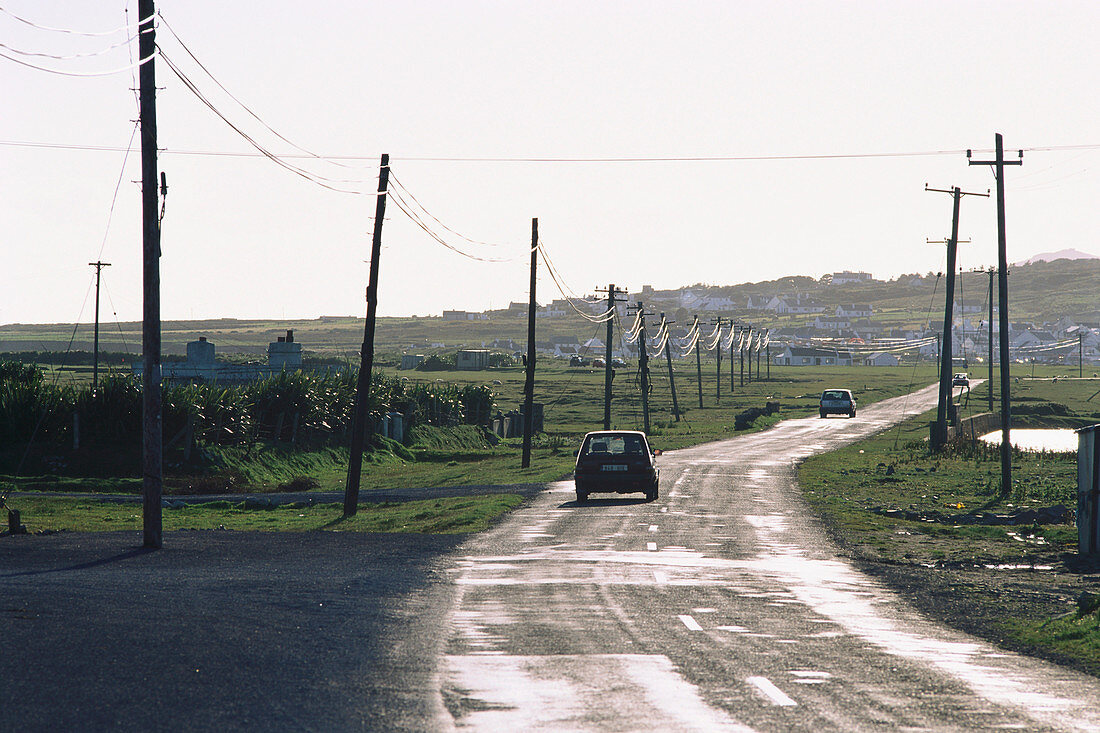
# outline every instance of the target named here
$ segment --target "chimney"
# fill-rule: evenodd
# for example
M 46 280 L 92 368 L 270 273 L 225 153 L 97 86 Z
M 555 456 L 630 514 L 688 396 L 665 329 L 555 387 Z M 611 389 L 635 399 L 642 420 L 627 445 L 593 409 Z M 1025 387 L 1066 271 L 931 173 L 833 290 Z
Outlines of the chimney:
M 293 343 L 294 341 L 293 334 L 293 330 L 287 329 L 285 341 L 288 343 Z
M 207 337 L 203 336 L 201 336 L 197 339 L 201 342 L 205 342 L 207 341 Z

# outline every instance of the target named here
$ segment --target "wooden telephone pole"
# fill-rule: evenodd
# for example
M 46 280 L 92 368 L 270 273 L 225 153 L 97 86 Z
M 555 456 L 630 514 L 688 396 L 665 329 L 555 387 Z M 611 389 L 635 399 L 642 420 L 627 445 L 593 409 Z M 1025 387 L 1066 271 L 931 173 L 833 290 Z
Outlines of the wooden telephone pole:
M 975 195 L 988 197 L 988 193 L 979 193 L 963 192 L 958 186 L 948 190 L 929 188 L 926 183 L 924 190 L 952 194 L 953 202 L 952 228 L 949 239 L 931 243 L 943 243 L 947 245 L 947 270 L 945 304 L 942 339 L 936 426 L 930 438 L 930 442 L 932 450 L 939 450 L 946 444 L 948 412 L 950 402 L 952 365 L 952 340 L 953 310 L 959 218 L 961 197 L 965 195 Z
M 665 353 L 670 383 L 674 417 L 676 422 L 680 422 L 680 413 L 675 386 L 674 375 L 671 353 L 671 334 L 669 328 L 675 321 L 667 321 L 663 311 L 660 315 L 664 329 L 666 333 L 665 344 Z
M 95 308 L 94 333 L 93 360 L 93 387 L 92 391 L 93 395 L 97 392 L 98 383 L 99 332 L 100 290 L 101 271 L 103 267 L 110 266 L 112 263 L 97 261 L 88 264 L 96 268 L 96 285 Z
M 702 338 L 699 329 L 699 320 L 697 314 L 694 318 L 693 330 L 695 330 L 695 335 L 696 339 L 695 350 L 697 365 L 697 383 L 699 408 L 703 409 L 703 394 L 702 385 L 701 356 Z
M 735 361 L 734 354 L 735 348 L 734 343 L 736 339 L 736 334 L 737 328 L 733 319 L 731 317 L 730 322 L 730 351 L 729 355 L 730 363 L 730 389 L 731 395 L 735 390 Z
M 604 416 L 604 430 L 610 430 L 611 422 L 611 405 L 613 372 L 612 367 L 613 351 L 612 347 L 613 335 L 613 327 L 617 295 L 626 295 L 626 289 L 617 289 L 614 284 L 610 284 L 606 291 L 598 289 L 594 292 L 606 292 L 608 300 L 608 317 L 606 330 L 605 363 L 605 393 Z
M 533 431 L 533 401 L 535 366 L 535 324 L 537 304 L 536 300 L 538 229 L 538 218 L 532 218 L 532 227 L 529 300 L 528 315 L 528 337 L 526 363 L 526 373 L 524 395 L 524 431 L 522 449 L 521 468 L 529 468 L 531 459 L 531 447 Z
M 998 132 L 995 136 L 995 159 L 991 161 L 970 161 L 971 151 L 967 151 L 968 165 L 987 165 L 992 166 L 996 180 L 997 201 L 998 247 L 998 285 L 1000 380 L 1002 417 L 1001 466 L 1001 492 L 1011 491 L 1011 448 L 1010 437 L 1011 419 L 1008 326 L 1008 270 L 1005 227 L 1004 165 L 1022 165 L 1023 150 L 1019 150 L 1019 160 L 1009 161 L 1004 160 L 1003 137 Z
M 159 260 L 161 253 L 158 191 L 155 62 L 155 0 L 139 0 L 139 59 L 148 59 L 139 68 L 139 110 L 141 135 L 143 250 L 143 362 L 142 383 L 143 405 L 143 489 L 143 545 L 147 548 L 160 548 L 162 543 L 163 435 L 161 373 L 160 271 Z
M 368 286 L 366 293 L 367 306 L 360 366 L 358 377 L 349 452 L 349 466 L 346 485 L 343 513 L 345 517 L 354 516 L 357 512 L 365 434 L 373 364 L 376 323 L 379 265 L 381 245 L 381 236 L 386 204 L 389 173 L 389 154 L 383 154 L 381 158 Z
M 721 376 L 722 349 L 721 340 L 721 331 L 725 320 L 718 316 L 712 323 L 718 326 L 717 337 L 715 343 L 716 365 L 716 404 L 720 404 L 721 390 L 720 386 Z
M 645 319 L 647 315 L 642 302 L 638 301 L 635 306 L 640 322 L 639 353 L 639 370 L 643 416 L 643 431 L 648 435 L 650 431 L 649 400 L 649 367 L 648 362 L 649 358 L 647 349 L 648 337 Z

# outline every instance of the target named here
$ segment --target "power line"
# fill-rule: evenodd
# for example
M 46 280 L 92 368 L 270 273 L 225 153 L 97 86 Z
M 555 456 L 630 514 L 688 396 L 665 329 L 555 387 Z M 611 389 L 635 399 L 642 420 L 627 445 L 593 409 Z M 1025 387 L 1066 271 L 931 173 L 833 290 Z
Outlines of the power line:
M 0 51 L 0 57 L 4 58 L 15 63 L 36 70 L 62 76 L 87 78 L 90 77 L 100 77 L 109 76 L 128 71 L 145 64 L 157 56 L 156 52 L 136 62 L 124 67 L 107 71 L 97 72 L 70 72 L 44 67 L 24 61 L 4 53 Z
M 40 30 L 73 35 L 77 35 L 91 37 L 100 37 L 114 35 L 120 32 L 129 30 L 132 26 L 128 24 L 109 31 L 95 32 L 80 31 L 71 29 L 45 26 L 34 22 L 18 15 L 0 6 L 0 12 L 22 23 Z M 151 16 L 138 22 L 138 27 L 145 24 L 150 20 Z
M 43 52 L 27 51 L 19 49 L 1 42 L 0 47 L 10 52 L 23 56 L 47 58 L 58 60 L 72 60 L 99 56 L 107 54 L 123 46 L 128 46 L 139 36 L 135 35 L 122 41 L 118 42 L 98 51 L 94 51 L 65 55 L 52 54 Z
M 552 158 L 462 157 L 391 156 L 392 161 L 425 162 L 489 162 L 512 163 L 586 163 L 727 161 L 734 162 L 839 159 L 854 159 L 931 156 L 954 154 L 961 151 L 915 151 L 893 153 L 739 156 L 720 156 L 698 157 L 676 156 L 626 158 Z M 58 143 L 31 141 L 0 140 L 0 146 L 90 151 L 97 152 L 123 152 L 122 147 L 71 143 Z M 267 156 L 263 154 L 244 151 L 229 151 L 165 148 L 158 149 L 158 154 L 194 156 L 254 158 Z M 378 155 L 322 154 L 279 154 L 282 159 L 316 158 L 326 161 L 374 161 Z M 1078 150 L 1100 150 L 1100 143 L 1054 146 L 1037 146 L 1021 148 L 1026 152 L 1062 152 Z M 991 151 L 974 149 L 974 153 L 983 153 Z

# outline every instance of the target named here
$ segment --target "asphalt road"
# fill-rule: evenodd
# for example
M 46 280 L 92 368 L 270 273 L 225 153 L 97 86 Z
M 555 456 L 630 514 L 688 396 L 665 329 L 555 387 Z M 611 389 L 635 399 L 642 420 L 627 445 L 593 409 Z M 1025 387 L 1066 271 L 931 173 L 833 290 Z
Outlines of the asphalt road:
M 570 482 L 557 483 L 494 530 L 459 548 L 458 596 L 440 676 L 441 696 L 451 717 L 443 725 L 478 730 L 756 730 L 765 731 L 880 730 L 1100 730 L 1100 681 L 1016 655 L 927 621 L 881 585 L 844 562 L 809 515 L 793 481 L 797 460 L 885 428 L 904 414 L 916 414 L 935 405 L 935 388 L 914 395 L 860 408 L 857 418 L 802 419 L 784 422 L 770 431 L 662 455 L 662 497 L 654 503 L 612 495 L 576 505 Z
M 140 532 L 0 537 L 0 731 L 309 730 L 425 730 L 425 723 L 443 715 L 434 677 L 445 616 L 453 597 L 443 558 L 461 541 L 461 537 L 335 533 L 290 534 L 197 531 L 166 533 L 163 549 L 151 552 L 140 548 Z

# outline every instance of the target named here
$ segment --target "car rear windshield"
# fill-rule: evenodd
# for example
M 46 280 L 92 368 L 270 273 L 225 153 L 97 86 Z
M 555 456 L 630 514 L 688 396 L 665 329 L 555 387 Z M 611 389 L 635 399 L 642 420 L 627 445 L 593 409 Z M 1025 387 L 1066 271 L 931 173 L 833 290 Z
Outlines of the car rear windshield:
M 831 390 L 823 392 L 822 400 L 843 400 L 848 399 L 848 395 L 846 392 L 839 390 Z
M 635 435 L 610 435 L 606 436 L 598 436 L 590 438 L 582 452 L 583 456 L 617 455 L 632 454 L 640 455 L 645 453 L 646 449 L 642 437 Z

